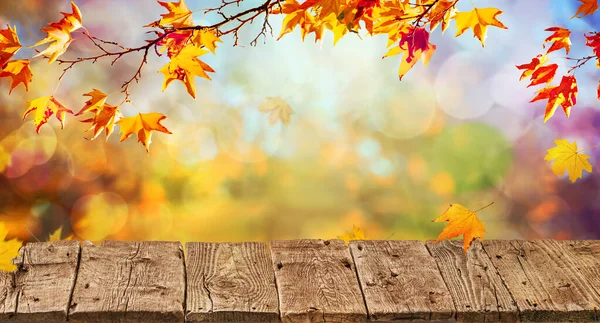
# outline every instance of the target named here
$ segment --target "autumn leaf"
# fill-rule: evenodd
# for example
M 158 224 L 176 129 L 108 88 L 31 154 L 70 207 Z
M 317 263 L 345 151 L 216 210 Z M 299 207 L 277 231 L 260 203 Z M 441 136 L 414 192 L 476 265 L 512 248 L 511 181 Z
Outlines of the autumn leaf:
M 347 245 L 351 240 L 363 240 L 365 239 L 365 235 L 363 230 L 353 225 L 353 232 L 351 233 L 347 232 L 341 236 L 337 236 L 338 239 L 344 240 Z
M 587 160 L 590 156 L 583 154 L 578 151 L 576 142 L 570 143 L 567 140 L 563 139 L 561 140 L 555 140 L 556 147 L 549 149 L 545 158 L 546 161 L 555 161 L 552 165 L 552 170 L 555 175 L 563 175 L 567 170 L 569 174 L 569 179 L 573 182 L 582 177 L 583 170 L 588 172 L 592 172 L 592 166 Z
M 441 29 L 443 34 L 448 27 L 451 19 L 455 18 L 456 12 L 456 8 L 457 0 L 441 0 L 434 4 L 430 11 L 429 17 L 430 23 L 429 22 L 430 32 L 433 32 L 437 26 L 441 23 L 442 28 Z
M 28 104 L 28 108 L 23 116 L 23 121 L 31 112 L 35 111 L 35 117 L 34 122 L 36 126 L 36 132 L 38 133 L 41 126 L 47 122 L 52 115 L 56 115 L 56 118 L 60 121 L 61 125 L 61 129 L 64 128 L 64 118 L 67 113 L 72 114 L 74 113 L 65 107 L 64 105 L 54 98 L 54 96 L 46 96 L 35 99 Z
M 4 66 L 21 47 L 16 30 L 16 25 L 13 30 L 8 24 L 6 29 L 0 29 L 0 67 Z
M 592 48 L 593 52 L 596 57 L 596 67 L 600 69 L 600 32 L 592 32 L 592 33 L 584 35 L 586 39 L 586 41 L 585 45 Z
M 29 84 L 32 80 L 33 75 L 30 68 L 30 61 L 26 59 L 21 60 L 17 60 L 9 61 L 0 72 L 0 77 L 11 77 L 11 85 L 9 90 L 9 94 L 13 92 L 11 91 L 20 84 L 22 83 L 27 91 Z
M 483 236 L 486 231 L 485 230 L 483 222 L 478 219 L 476 212 L 491 206 L 493 202 L 476 211 L 471 211 L 462 205 L 456 204 L 451 204 L 449 208 L 439 217 L 431 222 L 448 222 L 436 240 L 436 243 L 444 239 L 449 239 L 463 235 L 464 245 L 464 252 L 466 253 L 473 240 L 476 238 L 483 240 Z
M 555 75 L 558 68 L 558 64 L 550 64 L 550 65 L 538 67 L 531 76 L 531 83 L 527 86 L 529 87 L 545 83 L 549 83 L 553 80 Z
M 37 57 L 42 55 L 49 56 L 49 64 L 54 62 L 61 55 L 65 52 L 72 41 L 71 32 L 72 32 L 82 27 L 82 15 L 77 6 L 71 1 L 72 13 L 61 12 L 64 17 L 57 23 L 50 23 L 48 27 L 42 28 L 42 31 L 48 34 L 44 39 L 37 42 L 34 47 L 47 43 L 51 43 L 47 48 L 33 57 Z
M 396 55 L 403 53 L 404 54 L 398 71 L 399 79 L 402 80 L 402 78 L 416 63 L 420 59 L 422 60 L 424 65 L 427 65 L 430 58 L 433 54 L 436 48 L 437 47 L 429 42 L 429 33 L 423 28 L 418 27 L 402 34 L 398 47 L 392 47 L 383 57 L 383 58 Z
M 303 10 L 308 11 L 309 8 L 317 9 L 318 14 L 318 18 L 323 19 L 333 14 L 337 17 L 342 13 L 347 4 L 347 0 L 306 0 L 300 5 L 299 9 Z
M 143 114 L 139 113 L 135 116 L 122 118 L 118 121 L 116 123 L 120 125 L 120 130 L 122 134 L 120 140 L 121 142 L 128 138 L 133 134 L 137 134 L 138 142 L 141 142 L 145 147 L 148 152 L 151 141 L 152 131 L 159 131 L 164 133 L 171 134 L 171 132 L 160 123 L 160 122 L 167 117 L 159 113 L 151 113 Z
M 291 108 L 287 102 L 280 98 L 275 97 L 275 98 L 268 97 L 259 107 L 259 111 L 265 113 L 269 113 L 268 119 L 270 124 L 274 126 L 277 122 L 281 121 L 282 124 L 286 125 L 290 123 L 291 116 L 293 112 Z
M 530 102 L 547 99 L 548 101 L 545 112 L 544 121 L 545 122 L 551 118 L 558 106 L 562 106 L 563 109 L 567 117 L 569 117 L 572 106 L 576 104 L 576 98 L 578 90 L 576 79 L 574 75 L 570 75 L 566 76 L 563 76 L 559 86 L 550 86 L 542 89 L 536 92 L 537 94 Z
M 74 115 L 77 116 L 81 115 L 86 112 L 95 112 L 102 109 L 108 95 L 97 89 L 93 89 L 89 92 L 82 95 L 91 97 L 88 101 L 86 101 L 84 106 L 79 112 Z
M 594 14 L 594 12 L 598 10 L 599 6 L 598 4 L 598 0 L 579 0 L 581 3 L 577 11 L 573 17 L 571 17 L 571 19 L 576 17 L 579 18 L 585 17 L 585 16 Z
M 205 30 L 201 30 L 196 32 L 192 41 L 195 44 L 199 47 L 203 47 L 210 50 L 214 55 L 216 51 L 217 43 L 223 41 L 218 37 L 217 37 L 213 31 Z
M 61 238 L 62 236 L 62 231 L 63 227 L 62 226 L 57 229 L 51 234 L 49 236 L 47 241 L 51 242 L 63 240 L 72 240 L 72 235 L 70 235 L 64 238 L 65 239 Z
M 521 81 L 526 78 L 531 76 L 536 69 L 544 64 L 548 61 L 548 57 L 545 55 L 539 54 L 529 63 L 515 66 L 520 70 L 524 70 L 520 78 L 520 82 Z
M 8 235 L 8 231 L 4 223 L 0 221 L 0 271 L 15 271 L 17 268 L 12 262 L 13 259 L 19 255 L 19 250 L 22 246 L 22 242 L 14 238 L 10 240 L 6 240 L 6 236 Z
M 162 89 L 164 91 L 172 81 L 179 80 L 184 83 L 189 94 L 194 98 L 196 98 L 195 77 L 198 76 L 211 80 L 206 72 L 214 72 L 213 68 L 196 58 L 207 53 L 208 52 L 194 45 L 188 45 L 176 56 L 171 58 L 171 61 L 158 71 L 164 73 L 164 81 Z
M 472 28 L 475 37 L 479 38 L 483 48 L 485 40 L 488 26 L 493 26 L 504 29 L 508 29 L 496 17 L 504 12 L 496 8 L 474 8 L 473 10 L 466 12 L 462 12 L 456 13 L 455 18 L 457 29 L 456 37 L 457 37 L 464 33 L 467 29 Z
M 544 40 L 543 47 L 545 48 L 547 42 L 552 43 L 551 47 L 547 50 L 547 54 L 560 49 L 564 48 L 567 54 L 569 53 L 571 44 L 570 37 L 570 30 L 565 28 L 557 27 L 551 27 L 544 30 L 553 32 L 553 34 L 549 36 Z
M 158 1 L 159 4 L 170 12 L 166 14 L 161 14 L 162 19 L 159 22 L 160 25 L 165 26 L 170 25 L 175 28 L 177 28 L 193 26 L 192 13 L 188 8 L 184 0 L 180 0 L 179 2 L 164 2 Z
M 299 8 L 301 5 L 295 0 L 287 0 L 279 9 L 277 5 L 273 13 L 277 14 L 280 13 L 285 15 L 279 37 L 276 39 L 279 40 L 285 35 L 293 31 L 297 25 L 301 30 L 301 38 L 304 42 L 305 37 L 313 31 L 315 34 L 315 41 L 321 39 L 324 31 L 322 27 L 322 23 L 317 21 L 313 15 L 309 12 L 311 11 Z
M 112 133 L 114 129 L 115 124 L 122 116 L 119 110 L 118 106 L 114 106 L 107 104 L 103 104 L 101 108 L 95 110 L 95 115 L 91 118 L 80 121 L 82 122 L 91 123 L 91 127 L 87 131 L 93 130 L 93 136 L 90 140 L 96 139 L 101 132 L 105 130 L 107 140 Z

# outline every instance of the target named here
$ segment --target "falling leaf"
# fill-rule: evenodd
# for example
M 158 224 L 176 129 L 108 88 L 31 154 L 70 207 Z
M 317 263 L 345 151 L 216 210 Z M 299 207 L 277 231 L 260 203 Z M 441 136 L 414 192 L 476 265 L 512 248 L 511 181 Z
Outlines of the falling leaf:
M 188 8 L 184 0 L 180 0 L 179 2 L 164 2 L 158 1 L 159 4 L 170 12 L 166 14 L 161 14 L 162 18 L 159 22 L 160 25 L 165 26 L 170 25 L 175 28 L 177 28 L 193 26 L 192 13 Z
M 567 140 L 563 139 L 561 140 L 555 140 L 556 147 L 549 149 L 545 159 L 547 161 L 555 160 L 552 166 L 552 170 L 555 175 L 563 175 L 567 170 L 569 174 L 569 179 L 573 182 L 582 177 L 583 170 L 588 172 L 592 172 L 592 166 L 587 160 L 590 156 L 583 154 L 578 151 L 576 142 L 570 143 Z
M 82 95 L 91 97 L 88 101 L 86 101 L 84 106 L 79 112 L 74 115 L 78 116 L 86 112 L 96 112 L 102 109 L 108 95 L 97 89 L 93 89 L 89 92 Z
M 353 231 L 352 233 L 346 232 L 346 233 L 342 235 L 337 237 L 339 239 L 344 240 L 347 245 L 351 240 L 363 240 L 365 239 L 365 235 L 363 230 L 353 225 Z
M 20 84 L 22 83 L 27 91 L 29 84 L 32 80 L 33 75 L 30 68 L 30 61 L 26 59 L 21 60 L 17 60 L 9 61 L 0 72 L 0 77 L 11 77 L 12 79 L 9 94 L 13 92 L 11 91 Z
M 173 80 L 179 80 L 184 83 L 189 94 L 194 98 L 196 98 L 195 77 L 198 76 L 211 80 L 206 72 L 214 72 L 213 68 L 196 58 L 207 53 L 208 52 L 194 45 L 188 45 L 176 56 L 171 58 L 171 61 L 158 71 L 164 73 L 164 81 L 162 90 L 164 91 Z
M 19 250 L 22 246 L 22 242 L 14 238 L 10 240 L 6 240 L 6 236 L 8 235 L 8 231 L 4 223 L 0 221 L 0 271 L 15 271 L 17 268 L 12 262 L 13 259 L 19 255 Z
M 67 13 L 61 12 L 64 16 L 59 23 L 50 23 L 48 27 L 42 28 L 42 31 L 48 34 L 44 39 L 37 42 L 33 47 L 48 43 L 52 43 L 47 48 L 33 57 L 37 57 L 42 55 L 49 56 L 49 64 L 54 62 L 61 55 L 66 51 L 73 39 L 70 33 L 82 27 L 82 17 L 78 7 L 72 2 L 71 3 L 73 13 Z
M 6 29 L 0 29 L 0 67 L 7 63 L 12 57 L 21 47 L 16 30 L 16 25 L 13 30 L 8 24 Z
M 571 19 L 576 17 L 579 18 L 585 17 L 585 16 L 594 14 L 594 12 L 598 10 L 599 6 L 598 4 L 598 0 L 579 0 L 581 3 L 577 11 L 573 17 L 571 17 Z
M 483 235 L 486 232 L 482 221 L 478 219 L 476 212 L 477 212 L 492 205 L 493 202 L 488 205 L 474 212 L 459 204 L 451 204 L 447 210 L 441 216 L 431 222 L 448 222 L 436 240 L 436 243 L 444 239 L 449 239 L 463 235 L 464 245 L 464 252 L 466 253 L 473 240 L 476 238 L 483 240 Z
M 291 116 L 293 113 L 293 111 L 287 102 L 280 98 L 276 98 L 267 97 L 267 100 L 262 103 L 259 107 L 259 111 L 265 113 L 269 113 L 268 119 L 270 124 L 274 126 L 277 122 L 281 121 L 282 124 L 287 125 L 290 123 Z
M 145 147 L 148 152 L 151 141 L 152 131 L 159 131 L 164 133 L 171 134 L 171 132 L 160 123 L 160 122 L 167 117 L 159 113 L 151 113 L 143 114 L 139 113 L 135 116 L 122 118 L 116 123 L 120 125 L 120 130 L 122 134 L 120 141 L 122 142 L 133 134 L 136 133 L 138 137 L 138 142 L 141 142 Z
M 118 106 L 114 106 L 107 104 L 103 104 L 101 108 L 95 110 L 95 115 L 91 118 L 80 121 L 82 122 L 91 123 L 91 127 L 87 131 L 93 130 L 93 136 L 90 140 L 96 139 L 99 134 L 105 129 L 107 139 L 112 133 L 114 129 L 115 124 L 121 116 Z
M 576 79 L 574 75 L 570 75 L 566 76 L 563 76 L 559 86 L 550 86 L 542 89 L 536 92 L 537 94 L 530 102 L 547 99 L 548 101 L 545 112 L 544 121 L 545 122 L 551 118 L 558 106 L 562 106 L 563 109 L 567 117 L 569 117 L 572 106 L 576 104 L 576 98 L 578 90 Z
M 567 54 L 569 53 L 571 44 L 570 37 L 570 30 L 565 28 L 557 27 L 551 27 L 544 30 L 553 32 L 553 34 L 549 36 L 544 40 L 543 46 L 545 49 L 545 44 L 548 42 L 552 44 L 548 50 L 547 49 L 547 54 L 560 49 L 564 48 Z
M 28 108 L 24 114 L 23 119 L 29 114 L 35 110 L 36 111 L 35 116 L 34 122 L 36 126 L 36 132 L 39 133 L 40 127 L 48 121 L 51 116 L 55 114 L 57 119 L 61 122 L 61 129 L 64 128 L 64 118 L 67 113 L 72 114 L 74 113 L 65 107 L 64 105 L 54 98 L 54 96 L 45 96 L 35 99 L 28 104 Z
M 416 63 L 420 58 L 425 66 L 426 65 L 437 47 L 429 42 L 429 33 L 423 28 L 417 27 L 419 28 L 413 28 L 406 32 L 401 34 L 401 38 L 397 47 L 392 47 L 383 57 L 383 58 L 396 55 L 403 53 L 404 54 L 398 71 L 399 79 L 402 80 L 402 78 Z
M 488 26 L 493 26 L 504 29 L 509 29 L 496 19 L 496 17 L 504 12 L 496 8 L 474 8 L 473 10 L 466 12 L 460 12 L 455 15 L 457 30 L 455 37 L 457 37 L 464 33 L 467 29 L 472 28 L 475 37 L 479 38 L 483 48 L 485 40 Z
M 544 64 L 548 61 L 548 57 L 545 55 L 539 54 L 529 63 L 515 66 L 520 70 L 524 70 L 520 78 L 520 82 L 521 81 L 526 78 L 531 76 L 535 70 Z

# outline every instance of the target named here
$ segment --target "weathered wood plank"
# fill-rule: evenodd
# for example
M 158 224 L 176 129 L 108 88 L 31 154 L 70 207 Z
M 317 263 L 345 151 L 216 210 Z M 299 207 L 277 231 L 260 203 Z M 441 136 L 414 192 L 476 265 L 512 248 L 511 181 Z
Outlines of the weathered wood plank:
M 274 275 L 271 258 L 266 244 L 256 242 L 234 243 L 202 243 L 194 242 L 186 244 L 187 260 L 186 258 L 187 279 L 186 322 L 260 322 L 267 323 L 279 321 L 278 301 Z
M 564 261 L 570 261 L 570 264 L 574 267 L 581 273 L 597 294 L 600 294 L 600 240 L 566 240 L 558 241 L 549 241 L 547 242 L 557 245 L 555 246 L 567 255 Z
M 446 240 L 438 243 L 427 241 L 427 247 L 434 258 L 451 295 L 457 311 L 457 320 L 461 321 L 482 322 L 516 322 L 520 316 L 515 303 L 488 256 L 483 249 L 480 241 L 474 241 L 466 254 L 464 253 L 462 240 Z
M 185 275 L 183 250 L 180 242 L 137 242 L 103 241 L 99 246 L 86 241 L 82 243 L 81 258 L 78 276 L 70 306 L 69 322 L 140 322 L 164 323 L 171 322 L 184 322 Z
M 271 249 L 280 305 L 281 318 L 284 323 L 301 322 L 365 322 L 367 317 L 366 309 L 358 283 L 353 263 L 348 248 L 342 240 L 306 240 L 280 241 L 271 241 Z
M 4 321 L 9 319 L 10 315 L 16 312 L 16 307 L 17 293 L 15 293 L 15 287 L 14 272 L 0 272 L 0 321 Z
M 370 319 L 374 321 L 422 320 L 436 320 L 445 321 L 454 320 L 455 307 L 449 292 L 434 261 L 422 241 L 373 241 L 351 241 L 350 247 L 356 266 L 360 283 L 364 296 Z
M 5 312 L 11 322 L 66 322 L 70 297 L 75 282 L 79 253 L 79 241 L 57 241 L 55 242 L 30 243 L 23 246 L 19 251 L 19 255 L 14 262 L 18 268 L 16 272 L 4 275 L 4 279 L 10 279 L 13 281 L 4 281 L 10 284 L 5 290 Z
M 484 248 L 497 269 L 517 304 L 520 314 L 521 320 L 526 321 L 544 322 L 549 321 L 555 322 L 574 321 L 595 321 L 599 319 L 597 311 L 600 307 L 600 298 L 598 294 L 574 264 L 577 260 L 564 252 L 554 241 L 544 240 L 534 240 L 530 241 L 518 240 L 491 240 L 484 242 Z

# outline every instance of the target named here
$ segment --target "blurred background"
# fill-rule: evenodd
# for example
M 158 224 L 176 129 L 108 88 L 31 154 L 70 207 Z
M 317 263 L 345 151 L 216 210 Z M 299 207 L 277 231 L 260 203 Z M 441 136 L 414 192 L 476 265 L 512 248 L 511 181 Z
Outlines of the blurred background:
M 169 59 L 152 55 L 140 83 L 131 85 L 132 101 L 141 112 L 159 112 L 169 116 L 163 123 L 173 134 L 154 133 L 149 154 L 134 136 L 120 144 L 118 132 L 105 140 L 104 133 L 91 142 L 87 124 L 68 114 L 64 131 L 54 117 L 37 135 L 31 117 L 21 120 L 28 100 L 53 93 L 63 67 L 38 58 L 31 63 L 34 77 L 28 93 L 21 85 L 8 96 L 9 79 L 0 79 L 0 220 L 8 226 L 9 236 L 28 241 L 43 240 L 61 226 L 65 236 L 96 241 L 106 239 L 131 240 L 234 241 L 306 238 L 333 238 L 359 226 L 369 239 L 435 239 L 445 224 L 430 222 L 443 213 L 451 202 L 476 210 L 492 201 L 496 203 L 478 214 L 487 229 L 486 238 L 600 238 L 600 148 L 588 151 L 595 171 L 574 183 L 553 175 L 543 156 L 557 138 L 576 140 L 582 149 L 597 145 L 600 134 L 600 105 L 595 93 L 599 76 L 592 63 L 577 72 L 580 94 L 568 120 L 560 110 L 546 125 L 543 121 L 544 102 L 529 103 L 536 90 L 518 81 L 521 72 L 514 67 L 541 53 L 547 26 L 565 26 L 581 32 L 573 35 L 572 57 L 588 56 L 581 31 L 600 30 L 599 16 L 569 20 L 578 7 L 576 0 L 516 1 L 473 1 L 477 7 L 495 6 L 505 11 L 499 18 L 509 29 L 489 28 L 485 49 L 470 31 L 456 39 L 454 23 L 443 36 L 438 28 L 430 41 L 439 47 L 426 68 L 420 63 L 399 82 L 397 74 L 400 56 L 381 59 L 386 50 L 386 36 L 359 39 L 355 34 L 346 35 L 334 48 L 331 32 L 318 44 L 309 36 L 303 44 L 298 29 L 276 42 L 283 16 L 270 16 L 275 35 L 254 47 L 248 45 L 261 28 L 260 21 L 242 31 L 238 48 L 230 37 L 202 59 L 216 70 L 211 81 L 197 78 L 197 100 L 191 99 L 182 83 L 175 82 L 162 94 L 163 75 L 157 72 Z M 142 26 L 158 19 L 165 10 L 152 0 L 78 0 L 84 24 L 93 35 L 135 48 L 151 37 Z M 88 98 L 81 95 L 96 87 L 106 93 L 118 91 L 122 83 L 133 75 L 140 61 L 140 54 L 130 54 L 111 67 L 110 60 L 79 64 L 64 76 L 55 97 L 77 113 Z M 60 11 L 70 12 L 69 0 L 8 0 L 0 2 L 0 24 L 16 25 L 22 44 L 29 46 L 45 36 L 39 29 L 61 18 Z M 268 96 L 284 99 L 294 111 L 290 125 L 272 125 L 258 107 Z M 81 33 L 74 33 L 75 40 L 62 58 L 75 58 L 98 51 Z M 192 16 L 198 25 L 219 22 L 220 16 L 203 15 L 202 10 Z M 213 7 L 221 2 L 187 0 L 190 10 Z M 24 47 L 16 57 L 29 58 L 35 51 Z M 136 114 L 135 106 L 123 105 L 124 115 Z M 239 11 L 263 1 L 245 0 Z M 461 0 L 459 9 L 470 10 L 473 4 Z M 106 103 L 117 104 L 123 97 L 111 96 Z

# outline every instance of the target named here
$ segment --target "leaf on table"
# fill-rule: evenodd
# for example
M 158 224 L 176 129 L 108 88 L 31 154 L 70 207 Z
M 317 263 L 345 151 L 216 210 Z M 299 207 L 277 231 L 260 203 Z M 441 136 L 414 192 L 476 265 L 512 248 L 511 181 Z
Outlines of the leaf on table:
M 353 225 L 353 228 L 352 233 L 348 232 L 342 235 L 337 237 L 339 239 L 344 240 L 347 245 L 351 240 L 363 240 L 365 239 L 365 235 L 363 230 Z
M 13 259 L 19 255 L 19 250 L 22 246 L 22 242 L 14 238 L 10 240 L 6 240 L 7 234 L 8 236 L 8 231 L 4 223 L 0 221 L 0 271 L 15 271 L 17 268 L 12 262 Z
M 583 154 L 578 151 L 576 142 L 570 143 L 564 139 L 554 140 L 556 146 L 550 149 L 545 157 L 546 161 L 554 161 L 552 165 L 552 170 L 555 175 L 563 175 L 567 170 L 569 174 L 569 179 L 573 182 L 582 177 L 583 170 L 588 172 L 592 172 L 592 165 L 587 160 L 590 156 Z
M 459 204 L 451 204 L 447 210 L 439 217 L 431 222 L 447 222 L 446 226 L 435 241 L 436 243 L 444 239 L 449 239 L 463 235 L 464 244 L 463 248 L 465 253 L 466 253 L 472 242 L 476 238 L 483 240 L 484 233 L 486 232 L 482 221 L 477 217 L 476 213 Z
M 161 20 L 159 21 L 159 25 L 166 26 L 170 25 L 175 28 L 189 27 L 194 25 L 192 18 L 192 13 L 187 6 L 184 0 L 180 0 L 179 2 L 164 2 L 158 1 L 159 4 L 169 11 L 167 14 L 161 14 Z
M 106 140 L 111 135 L 114 129 L 115 124 L 122 116 L 118 106 L 114 106 L 104 103 L 100 109 L 96 109 L 94 117 L 80 121 L 82 122 L 91 123 L 91 126 L 87 131 L 93 130 L 93 136 L 89 139 L 95 140 L 104 129 L 106 134 Z
M 139 113 L 135 116 L 122 118 L 118 121 L 116 123 L 120 125 L 120 130 L 122 134 L 120 141 L 123 141 L 135 133 L 138 138 L 138 142 L 141 142 L 145 147 L 148 152 L 151 141 L 152 131 L 159 131 L 164 133 L 171 134 L 171 132 L 160 123 L 160 122 L 167 117 L 159 113 L 151 113 L 143 114 Z
M 47 122 L 52 115 L 56 115 L 56 118 L 60 121 L 61 125 L 61 129 L 64 128 L 64 118 L 67 113 L 72 114 L 74 112 L 68 109 L 53 96 L 43 96 L 45 97 L 40 97 L 33 100 L 28 103 L 28 107 L 23 116 L 24 120 L 31 112 L 35 111 L 35 115 L 34 122 L 36 126 L 36 132 L 38 133 L 41 126 Z
M 457 37 L 464 33 L 467 29 L 471 28 L 473 30 L 474 36 L 478 38 L 484 47 L 485 40 L 488 26 L 493 26 L 504 29 L 509 29 L 504 25 L 496 17 L 504 12 L 496 8 L 474 8 L 473 10 L 466 12 L 460 12 L 456 13 L 455 18 L 457 29 L 456 37 Z
M 259 111 L 265 113 L 269 113 L 268 119 L 269 123 L 274 126 L 279 120 L 282 124 L 286 125 L 290 124 L 291 116 L 294 112 L 293 111 L 287 102 L 280 98 L 274 97 L 267 97 L 265 101 L 259 106 Z
M 64 17 L 57 23 L 50 23 L 48 27 L 42 28 L 42 31 L 48 34 L 45 38 L 37 42 L 34 47 L 47 43 L 51 43 L 47 48 L 33 57 L 43 56 L 49 56 L 49 64 L 54 62 L 61 55 L 66 51 L 73 39 L 70 33 L 82 27 L 82 16 L 78 7 L 71 1 L 72 13 L 61 12 Z
M 579 18 L 585 17 L 585 16 L 594 14 L 594 12 L 598 10 L 599 6 L 598 4 L 598 0 L 579 0 L 581 3 L 577 10 L 575 14 L 571 19 L 576 17 Z
M 547 51 L 547 54 L 564 48 L 567 54 L 569 53 L 571 44 L 570 37 L 571 31 L 568 29 L 560 27 L 551 27 L 544 30 L 547 31 L 554 32 L 544 40 L 543 46 L 545 49 L 546 43 L 553 43 Z
M 21 47 L 22 47 L 19 41 L 18 36 L 16 32 L 16 26 L 12 29 L 8 24 L 6 29 L 0 29 L 0 67 L 4 66 Z
M 164 74 L 164 81 L 162 89 L 164 91 L 172 81 L 179 80 L 185 85 L 188 92 L 194 99 L 196 96 L 195 77 L 198 76 L 211 80 L 207 73 L 208 72 L 215 72 L 211 67 L 197 58 L 199 56 L 206 54 L 207 51 L 194 45 L 188 45 L 175 56 L 171 58 L 170 62 L 158 71 Z
M 536 92 L 538 94 L 529 102 L 534 102 L 540 100 L 548 100 L 545 111 L 544 122 L 550 119 L 553 115 L 558 106 L 562 106 L 563 110 L 568 118 L 572 107 L 576 104 L 576 100 L 578 89 L 576 79 L 574 75 L 568 75 L 562 77 L 560 84 L 557 86 L 548 86 Z
M 27 59 L 23 59 L 21 60 L 13 60 L 8 62 L 0 72 L 0 77 L 11 77 L 11 83 L 9 91 L 9 94 L 12 93 L 12 90 L 22 83 L 27 91 L 29 84 L 32 80 L 33 75 L 30 68 L 30 61 Z

